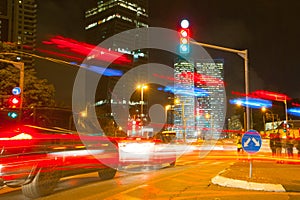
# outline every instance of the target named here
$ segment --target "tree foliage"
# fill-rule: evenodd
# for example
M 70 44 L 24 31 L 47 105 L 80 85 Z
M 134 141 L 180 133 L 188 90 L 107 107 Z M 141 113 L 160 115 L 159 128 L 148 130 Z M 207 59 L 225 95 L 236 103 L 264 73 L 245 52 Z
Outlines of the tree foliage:
M 47 79 L 40 79 L 36 76 L 36 72 L 34 68 L 26 67 L 25 65 L 24 80 L 24 91 L 22 91 L 24 96 L 24 100 L 23 105 L 24 107 L 51 106 L 55 105 L 54 97 L 55 91 L 53 84 L 48 83 Z M 20 70 L 11 64 L 2 62 L 0 64 L 0 94 L 2 97 L 6 95 L 11 95 L 11 92 L 14 87 L 19 86 L 20 76 Z M 5 55 L 5 53 L 10 53 L 17 48 L 14 43 L 0 43 L 0 59 L 8 60 L 17 62 L 16 56 L 12 55 Z

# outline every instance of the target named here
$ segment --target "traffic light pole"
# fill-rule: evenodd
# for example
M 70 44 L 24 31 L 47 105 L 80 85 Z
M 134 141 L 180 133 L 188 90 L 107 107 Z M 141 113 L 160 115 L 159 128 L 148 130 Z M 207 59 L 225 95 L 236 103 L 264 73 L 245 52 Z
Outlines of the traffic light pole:
M 14 65 L 14 67 L 18 68 L 20 71 L 20 81 L 19 86 L 21 90 L 20 98 L 21 100 L 20 104 L 20 108 L 21 110 L 23 106 L 24 92 L 23 94 L 24 86 L 24 63 L 22 62 L 17 62 L 9 60 L 1 59 L 0 58 L 0 62 L 9 63 Z M 18 51 L 14 51 L 13 53 L 9 52 L 1 52 L 0 55 L 24 55 L 31 56 L 37 58 L 46 60 L 57 63 L 69 65 L 79 67 L 79 68 L 81 67 L 80 65 L 72 64 L 68 62 L 61 60 L 48 57 L 39 56 L 34 54 Z
M 22 62 L 16 62 L 8 60 L 2 59 L 0 59 L 0 62 L 9 63 L 14 65 L 14 67 L 18 68 L 20 71 L 20 77 L 19 86 L 21 90 L 20 97 L 21 101 L 20 104 L 20 109 L 22 109 L 23 105 L 23 98 L 24 82 L 24 63 Z
M 190 41 L 191 44 L 198 45 L 200 46 L 218 50 L 225 51 L 238 54 L 240 56 L 244 59 L 244 63 L 245 81 L 245 87 L 246 101 L 248 101 L 249 90 L 249 86 L 248 67 L 248 53 L 247 49 L 245 50 L 238 50 L 225 47 L 218 46 L 209 44 L 192 41 Z M 246 108 L 246 118 L 247 130 L 244 131 L 250 130 L 250 110 L 248 106 Z

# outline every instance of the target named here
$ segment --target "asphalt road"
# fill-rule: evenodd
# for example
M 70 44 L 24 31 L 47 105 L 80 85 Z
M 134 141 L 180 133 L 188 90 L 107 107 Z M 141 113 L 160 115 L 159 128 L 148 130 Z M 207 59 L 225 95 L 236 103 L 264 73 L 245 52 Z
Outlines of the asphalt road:
M 241 189 L 229 188 L 215 185 L 211 183 L 211 179 L 231 164 L 236 161 L 235 151 L 230 149 L 226 151 L 213 151 L 207 156 L 199 159 L 198 152 L 194 152 L 181 156 L 175 167 L 166 167 L 162 169 L 149 171 L 145 168 L 136 173 L 118 172 L 114 179 L 106 181 L 99 181 L 97 173 L 92 173 L 70 177 L 61 180 L 57 188 L 53 194 L 39 199 L 40 200 L 92 200 L 115 200 L 158 199 L 190 199 L 231 200 L 238 200 L 242 199 L 248 200 L 253 199 L 257 200 L 274 199 L 300 199 L 299 193 L 287 192 L 288 193 L 255 191 L 250 191 Z M 0 199 L 7 200 L 28 200 L 22 194 L 20 190 L 16 190 L 5 192 L 0 195 Z M 263 154 L 260 156 L 268 156 Z

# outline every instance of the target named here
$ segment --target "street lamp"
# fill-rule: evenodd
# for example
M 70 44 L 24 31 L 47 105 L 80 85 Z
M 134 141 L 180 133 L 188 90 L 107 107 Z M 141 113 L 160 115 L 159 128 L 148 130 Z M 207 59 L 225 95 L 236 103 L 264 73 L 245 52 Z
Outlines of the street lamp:
M 165 120 L 167 124 L 168 122 L 168 110 L 170 110 L 172 106 L 170 105 L 166 105 L 165 108 Z
M 185 144 L 186 141 L 186 122 L 187 118 L 185 116 L 185 111 L 184 102 L 179 100 L 180 99 L 176 99 L 175 98 L 174 103 L 177 105 L 181 104 L 181 117 L 183 124 L 183 138 Z
M 144 93 L 144 89 L 147 89 L 148 87 L 148 86 L 144 84 L 140 84 L 137 86 L 138 87 L 136 88 L 141 90 L 141 103 L 140 101 L 141 107 L 141 114 L 140 112 L 141 116 L 141 121 L 142 119 L 142 118 L 144 114 L 143 115 L 143 110 L 144 98 L 143 100 L 144 96 L 143 98 Z
M 272 130 L 274 130 L 274 123 L 275 119 L 274 116 L 276 116 L 276 120 L 278 121 L 278 114 L 274 115 L 276 114 L 273 114 L 273 112 L 265 107 L 262 107 L 261 109 L 264 114 L 263 115 L 264 130 L 265 133 L 266 129 L 266 123 L 265 114 L 267 114 L 267 112 L 270 112 L 272 117 Z
M 287 106 L 287 102 L 286 95 L 284 100 L 285 108 L 285 115 L 287 127 L 288 127 L 288 115 Z
M 247 126 L 246 115 L 246 113 L 243 107 L 243 116 L 244 126 L 244 130 L 246 130 Z M 242 102 L 241 101 L 237 101 L 236 104 L 238 107 L 242 107 Z
M 206 119 L 209 120 L 210 120 L 210 134 L 211 132 L 210 137 L 213 137 L 213 125 L 214 127 L 213 122 L 213 115 L 208 113 L 206 113 L 205 116 Z
M 122 131 L 122 127 L 120 126 L 118 126 L 114 133 L 115 138 L 117 135 L 118 137 L 118 133 Z

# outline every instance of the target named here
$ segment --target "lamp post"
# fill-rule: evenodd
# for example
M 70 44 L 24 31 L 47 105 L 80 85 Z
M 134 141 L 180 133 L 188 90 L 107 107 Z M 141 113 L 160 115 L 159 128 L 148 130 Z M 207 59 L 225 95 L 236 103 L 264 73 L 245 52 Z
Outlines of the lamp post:
M 177 105 L 181 104 L 181 117 L 183 125 L 183 138 L 185 144 L 186 141 L 186 122 L 187 118 L 185 116 L 185 111 L 184 102 L 182 102 L 178 99 L 175 99 L 174 103 Z
M 210 137 L 213 138 L 213 125 L 214 127 L 213 122 L 214 124 L 213 119 L 213 115 L 208 113 L 206 113 L 205 116 L 206 119 L 210 121 Z
M 280 96 L 276 94 L 274 95 L 275 97 L 275 101 L 280 101 L 284 103 L 285 109 L 285 118 L 287 126 L 288 126 L 288 118 L 287 103 L 287 97 L 288 96 L 284 95 L 284 99 L 283 100 L 279 97 L 283 97 L 282 96 L 281 94 Z
M 168 110 L 170 110 L 172 106 L 170 105 L 166 105 L 165 108 L 165 122 L 168 123 Z
M 285 95 L 284 105 L 285 103 L 285 113 L 286 123 L 288 127 L 288 118 L 287 105 L 287 100 Z
M 273 114 L 273 112 L 265 107 L 262 107 L 261 109 L 264 114 L 263 115 L 264 130 L 265 133 L 266 129 L 266 123 L 265 114 L 267 114 L 268 110 L 271 114 L 272 118 L 272 130 L 274 130 L 274 124 L 275 120 L 274 116 L 276 116 L 276 120 L 278 121 L 278 113 L 277 115 Z
M 244 125 L 243 126 L 245 130 L 244 131 L 246 130 L 247 126 L 246 115 L 246 113 L 243 107 L 243 117 Z M 237 102 L 236 104 L 238 107 L 242 107 L 242 103 L 241 102 Z
M 144 114 L 143 113 L 144 96 L 144 89 L 147 89 L 148 86 L 144 84 L 140 84 L 137 86 L 138 87 L 136 88 L 141 90 L 141 103 L 140 101 L 141 107 L 141 114 L 140 112 L 141 116 L 141 121 Z

